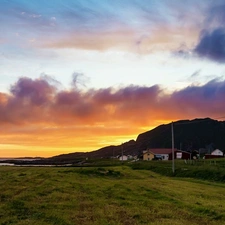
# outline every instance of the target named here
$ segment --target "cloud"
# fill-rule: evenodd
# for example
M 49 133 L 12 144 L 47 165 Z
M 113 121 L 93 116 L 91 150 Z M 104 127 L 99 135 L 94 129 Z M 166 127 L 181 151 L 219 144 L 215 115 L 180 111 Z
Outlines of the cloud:
M 24 77 L 19 79 L 14 85 L 12 85 L 10 89 L 11 95 L 5 95 L 3 104 L 0 104 L 0 110 L 1 120 L 0 118 L 1 123 L 12 124 L 21 124 L 36 123 L 36 120 L 40 122 L 39 118 L 44 114 L 48 106 L 49 102 L 51 102 L 53 95 L 55 91 L 55 87 L 49 84 L 46 80 L 42 79 L 33 80 L 29 78 Z
M 56 38 L 53 40 L 47 40 L 43 42 L 45 43 L 40 44 L 41 47 L 54 48 L 73 48 L 89 50 L 96 50 L 103 51 L 111 49 L 132 50 L 133 47 L 134 49 L 135 37 L 135 33 L 133 30 L 126 28 L 122 29 L 118 28 L 112 31 L 94 31 L 78 32 L 80 31 L 73 32 L 73 31 L 62 38 Z
M 0 94 L 0 104 L 3 105 L 6 101 L 7 103 L 8 98 L 7 94 L 1 93 Z
M 34 81 L 30 78 L 22 78 L 18 80 L 16 84 L 12 85 L 10 89 L 11 94 L 13 95 L 15 99 L 18 99 L 27 104 L 38 105 L 42 105 L 48 102 L 54 92 L 55 88 L 46 81 L 47 80 L 42 79 L 38 79 Z
M 123 27 L 119 25 L 113 29 L 109 31 L 105 30 L 91 31 L 91 30 L 83 32 L 78 30 L 70 32 L 62 37 L 57 37 L 54 39 L 43 39 L 42 43 L 38 43 L 38 46 L 44 48 L 69 48 L 76 49 L 93 50 L 102 51 L 115 50 L 133 52 L 141 54 L 148 54 L 157 51 L 161 51 L 174 50 L 182 42 L 185 36 L 187 46 L 192 47 L 193 42 L 197 39 L 198 35 L 198 30 L 192 27 L 174 27 L 168 24 L 156 24 L 151 26 L 141 27 L 137 29 L 124 25 Z
M 201 70 L 198 70 L 194 72 L 190 77 L 190 79 L 193 79 L 198 78 L 201 72 Z
M 205 26 L 209 28 L 221 27 L 225 27 L 224 21 L 225 19 L 225 6 L 224 1 L 215 1 L 209 8 L 207 12 L 207 14 L 205 22 Z
M 200 2 L 201 7 L 196 7 L 189 3 L 184 6 L 181 4 L 170 4 L 166 1 L 158 2 L 155 4 L 151 4 L 151 1 L 142 2 L 134 1 L 119 1 L 109 2 L 87 1 L 86 3 L 78 2 L 62 3 L 59 16 L 62 20 L 57 24 L 60 31 L 60 35 L 55 35 L 54 38 L 44 37 L 38 45 L 45 48 L 73 48 L 89 50 L 106 51 L 112 49 L 142 53 L 146 54 L 156 50 L 170 50 L 175 48 L 185 39 L 187 45 L 191 46 L 198 36 L 199 32 L 199 28 L 195 22 L 201 20 L 202 11 Z M 190 16 L 191 11 L 195 21 L 190 20 Z
M 221 80 L 212 80 L 204 85 L 200 86 L 194 85 L 169 93 L 157 85 L 148 87 L 138 86 L 129 86 L 118 89 L 110 88 L 82 90 L 78 88 L 73 88 L 69 90 L 57 89 L 57 82 L 52 82 L 50 78 L 42 76 L 40 79 L 32 79 L 24 77 L 19 79 L 16 83 L 11 86 L 9 94 L 4 93 L 0 93 L 0 129 L 1 135 L 0 139 L 2 144 L 16 145 L 24 149 L 33 149 L 32 146 L 39 146 L 40 149 L 46 149 L 46 155 L 53 155 L 57 153 L 52 152 L 47 152 L 49 148 L 59 148 L 57 154 L 65 152 L 82 151 L 88 151 L 96 149 L 106 145 L 117 144 L 130 139 L 135 139 L 138 134 L 161 124 L 180 119 L 192 119 L 198 117 L 207 117 L 218 118 L 225 115 L 225 108 L 224 104 L 225 92 L 225 81 Z M 45 154 L 37 151 L 35 155 Z
M 196 53 L 201 57 L 203 57 L 219 62 L 224 63 L 225 61 L 225 29 L 223 28 L 218 28 L 210 32 L 206 31 L 202 32 L 199 42 L 195 48 L 194 51 Z
M 225 81 L 221 81 L 214 79 L 202 86 L 190 86 L 179 91 L 173 93 L 170 98 L 171 104 L 175 105 L 177 112 L 182 113 L 188 117 L 210 117 L 214 118 L 219 117 L 225 115 L 225 108 L 223 105 L 223 99 L 225 95 Z
M 79 86 L 84 87 L 86 87 L 86 85 L 89 80 L 89 78 L 82 73 L 74 72 L 72 75 L 72 80 L 71 84 L 73 88 L 77 89 Z
M 56 1 L 53 3 L 49 2 L 43 7 L 44 1 L 32 2 L 28 4 L 22 1 L 17 1 L 9 3 L 8 1 L 1 4 L 0 13 L 0 18 L 3 22 L 2 33 L 0 36 L 6 37 L 10 45 L 16 45 L 22 47 L 27 46 L 47 48 L 73 48 L 89 50 L 106 51 L 112 49 L 142 53 L 146 54 L 156 50 L 170 50 L 176 48 L 184 39 L 189 48 L 198 36 L 200 20 L 202 21 L 204 5 L 209 5 L 203 1 L 197 1 L 199 2 L 189 1 L 185 4 L 178 2 L 159 1 L 152 4 L 152 0 L 143 2 L 134 0 L 128 1 Z
M 82 91 L 77 88 L 69 90 L 59 90 L 45 79 L 41 78 L 34 80 L 27 78 L 20 78 L 15 84 L 11 86 L 11 94 L 7 95 L 3 93 L 0 94 L 0 124 L 20 124 L 25 125 L 34 124 L 38 125 L 46 124 L 60 126 L 68 126 L 72 125 L 87 126 L 99 124 L 108 125 L 117 125 L 121 126 L 130 124 L 130 126 L 143 126 L 147 124 L 151 124 L 153 120 L 167 120 L 189 118 L 205 116 L 210 117 L 220 116 L 225 114 L 225 108 L 223 102 L 225 95 L 225 81 L 213 80 L 202 86 L 193 85 L 169 94 L 167 93 L 157 85 L 149 87 L 131 86 L 125 87 L 117 90 L 112 88 L 98 89 L 100 90 L 91 89 L 86 91 Z

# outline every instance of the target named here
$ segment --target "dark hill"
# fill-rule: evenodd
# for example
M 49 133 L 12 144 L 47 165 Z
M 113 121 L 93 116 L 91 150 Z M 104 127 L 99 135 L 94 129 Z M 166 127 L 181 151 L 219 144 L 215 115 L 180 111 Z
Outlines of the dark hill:
M 216 148 L 223 150 L 225 150 L 225 121 L 221 121 L 213 120 L 209 118 L 204 119 L 184 120 L 177 121 L 173 123 L 174 131 L 174 138 L 175 148 L 180 149 L 186 151 L 198 150 L 200 148 L 209 153 Z M 171 130 L 171 124 L 167 124 L 161 125 L 151 130 L 141 134 L 139 134 L 136 141 L 132 140 L 121 145 L 115 146 L 108 146 L 91 152 L 83 153 L 73 153 L 56 156 L 48 159 L 55 161 L 72 161 L 76 159 L 87 158 L 107 158 L 119 155 L 123 154 L 128 155 L 141 155 L 143 150 L 145 150 L 148 148 L 171 148 L 172 139 Z
M 205 148 L 209 152 L 216 148 L 223 150 L 225 149 L 225 121 L 221 121 L 213 120 L 209 118 L 204 119 L 186 120 L 177 121 L 173 123 L 174 131 L 174 142 L 175 148 L 180 149 L 186 151 L 198 150 L 200 148 Z M 139 135 L 136 141 L 137 150 L 142 151 L 148 147 L 153 148 L 171 148 L 172 138 L 171 128 L 171 124 L 161 125 L 152 130 L 146 132 Z
M 131 140 L 127 142 L 122 144 L 123 145 L 114 146 L 116 145 L 107 146 L 97 150 L 89 152 L 81 152 L 65 154 L 60 155 L 49 158 L 47 160 L 53 161 L 57 161 L 64 162 L 62 161 L 71 162 L 75 159 L 79 159 L 81 160 L 87 158 L 109 158 L 116 157 L 120 155 L 122 155 L 122 151 L 124 155 L 130 154 L 135 155 L 136 155 L 136 142 L 133 140 Z

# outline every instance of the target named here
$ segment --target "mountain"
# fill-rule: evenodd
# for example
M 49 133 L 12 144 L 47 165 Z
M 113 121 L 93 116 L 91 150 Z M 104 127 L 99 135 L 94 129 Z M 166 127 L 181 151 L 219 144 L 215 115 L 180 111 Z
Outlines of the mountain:
M 89 152 L 81 152 L 65 154 L 56 156 L 47 159 L 50 160 L 63 161 L 67 161 L 76 158 L 76 159 L 93 158 L 110 158 L 115 157 L 122 154 L 122 150 L 124 154 L 127 154 L 136 155 L 137 151 L 136 150 L 136 142 L 133 140 L 131 140 L 127 142 L 122 144 L 123 145 L 114 146 L 116 145 L 107 146 L 97 150 Z
M 209 118 L 204 119 L 184 120 L 173 122 L 174 136 L 174 144 L 175 148 L 187 151 L 197 150 L 201 148 L 206 149 L 209 153 L 216 148 L 223 150 L 225 149 L 225 121 L 221 121 L 213 120 Z M 141 134 L 137 137 L 136 144 L 139 151 L 146 149 L 147 147 L 154 148 L 171 148 L 172 138 L 172 132 L 171 123 L 169 124 L 159 126 L 154 129 Z
M 173 122 L 174 138 L 174 144 L 175 148 L 180 149 L 186 151 L 190 151 L 197 150 L 201 148 L 201 152 L 209 153 L 216 148 L 223 150 L 225 149 L 225 121 L 219 121 L 208 118 L 203 119 L 183 120 Z M 119 155 L 121 155 L 123 150 L 123 155 L 141 155 L 143 151 L 149 148 L 171 148 L 172 138 L 171 123 L 161 125 L 151 130 L 138 135 L 136 141 L 132 140 L 117 146 L 108 146 L 91 152 L 81 153 L 72 153 L 56 156 L 49 158 L 49 160 L 72 161 L 73 159 L 90 158 L 107 158 Z

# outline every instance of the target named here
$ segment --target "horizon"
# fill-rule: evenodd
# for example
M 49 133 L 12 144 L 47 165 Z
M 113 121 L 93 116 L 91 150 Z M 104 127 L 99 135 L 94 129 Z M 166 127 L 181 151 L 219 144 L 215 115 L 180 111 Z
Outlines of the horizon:
M 214 119 L 207 117 L 205 118 L 195 118 L 190 120 L 186 119 L 176 120 L 178 121 L 172 121 L 166 124 L 160 124 L 157 126 L 149 130 L 147 130 L 143 132 L 136 135 L 136 139 L 134 139 L 126 140 L 125 142 L 121 143 L 115 144 L 115 146 L 119 146 L 124 144 L 130 141 L 134 141 L 136 142 L 139 135 L 149 131 L 153 130 L 158 127 L 162 125 L 168 125 L 172 123 L 172 122 L 175 123 L 182 121 L 189 121 L 189 123 L 187 124 L 194 123 L 198 123 L 202 121 L 195 121 L 198 120 L 204 120 L 209 119 L 211 120 L 225 122 L 225 120 L 218 120 L 224 118 L 225 118 L 225 117 L 216 118 Z M 21 156 L 14 156 L 9 157 L 5 156 L 6 157 L 0 157 L 0 161 L 5 160 L 12 159 L 17 160 L 15 159 L 20 159 L 31 158 L 31 160 L 35 159 L 36 158 L 47 158 L 56 156 L 66 154 L 77 153 L 81 152 L 82 153 L 94 152 L 93 151 L 99 150 L 105 147 L 111 146 L 114 144 L 110 144 L 107 146 L 102 146 L 97 149 L 88 151 L 68 152 L 64 153 L 60 153 L 60 151 L 57 155 L 43 156 L 25 156 L 27 155 Z M 186 123 L 187 122 L 183 123 L 186 124 Z M 171 144 L 172 146 L 172 143 Z
M 225 113 L 224 99 L 225 95 L 225 3 L 221 0 L 212 1 L 206 0 L 182 2 L 178 0 L 171 2 L 164 0 L 159 1 L 149 0 L 143 1 L 129 0 L 119 1 L 97 0 L 75 1 L 69 0 L 41 1 L 12 0 L 0 2 L 0 18 L 2 22 L 0 36 L 0 158 L 7 157 L 47 157 L 74 152 L 86 152 L 93 151 L 108 145 L 117 145 L 132 139 L 136 139 L 137 135 L 163 124 L 178 120 L 200 118 L 221 118 Z

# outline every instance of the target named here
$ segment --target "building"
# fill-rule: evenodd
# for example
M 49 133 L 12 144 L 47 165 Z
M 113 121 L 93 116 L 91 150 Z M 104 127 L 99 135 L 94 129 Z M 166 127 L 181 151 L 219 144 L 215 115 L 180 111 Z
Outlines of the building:
M 225 155 L 224 154 L 221 150 L 217 149 L 215 150 L 210 154 L 212 155 L 221 156 Z
M 159 148 L 155 149 L 148 149 L 145 151 L 143 151 L 143 160 L 147 160 L 147 161 L 156 159 L 163 160 L 172 160 L 172 149 L 166 148 Z M 174 159 L 190 159 L 190 153 L 175 149 L 174 150 Z
M 125 155 L 121 156 L 119 158 L 120 161 L 127 161 L 128 159 L 129 158 Z
M 224 154 L 221 150 L 217 149 L 215 150 L 210 154 L 205 154 L 205 159 L 207 159 L 220 158 L 224 157 Z
M 143 151 L 143 160 L 144 160 L 147 161 L 145 160 L 149 161 L 153 159 L 154 158 L 154 154 L 148 149 L 148 150 Z

